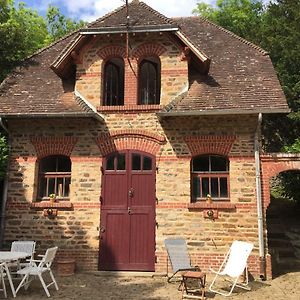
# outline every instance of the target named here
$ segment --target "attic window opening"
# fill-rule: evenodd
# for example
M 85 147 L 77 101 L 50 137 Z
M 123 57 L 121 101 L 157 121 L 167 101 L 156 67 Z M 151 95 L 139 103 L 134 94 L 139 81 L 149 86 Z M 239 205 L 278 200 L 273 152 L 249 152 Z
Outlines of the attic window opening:
M 139 69 L 139 99 L 138 104 L 143 105 L 159 104 L 160 102 L 161 77 L 160 75 L 161 71 L 160 62 L 159 58 L 155 57 L 147 57 L 140 62 Z
M 112 58 L 106 62 L 104 69 L 104 78 L 103 101 L 103 105 L 110 106 L 124 105 L 124 60 L 120 58 Z

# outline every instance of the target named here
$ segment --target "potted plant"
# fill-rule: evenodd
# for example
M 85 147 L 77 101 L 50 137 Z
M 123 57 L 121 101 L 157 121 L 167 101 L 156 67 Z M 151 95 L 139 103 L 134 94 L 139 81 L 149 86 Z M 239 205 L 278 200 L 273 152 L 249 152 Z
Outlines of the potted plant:
M 53 204 L 56 200 L 56 194 L 50 194 L 49 196 L 51 204 L 52 202 Z

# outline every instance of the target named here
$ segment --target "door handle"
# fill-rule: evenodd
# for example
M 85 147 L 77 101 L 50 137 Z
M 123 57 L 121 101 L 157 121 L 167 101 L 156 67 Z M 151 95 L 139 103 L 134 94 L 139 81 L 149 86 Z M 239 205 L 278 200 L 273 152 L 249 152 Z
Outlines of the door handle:
M 131 209 L 132 208 L 128 207 L 128 212 L 129 216 L 131 213 Z
M 132 188 L 130 188 L 128 192 L 129 197 L 132 198 L 134 195 L 134 189 Z

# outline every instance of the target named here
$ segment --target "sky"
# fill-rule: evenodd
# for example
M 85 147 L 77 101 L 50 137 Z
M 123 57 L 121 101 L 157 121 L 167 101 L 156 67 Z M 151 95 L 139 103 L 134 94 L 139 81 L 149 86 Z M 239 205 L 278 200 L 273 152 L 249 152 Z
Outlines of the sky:
M 59 7 L 63 14 L 76 20 L 81 19 L 88 22 L 93 21 L 114 9 L 124 4 L 126 0 L 17 0 L 14 2 L 25 2 L 26 6 L 36 9 L 40 14 L 44 15 L 49 4 Z M 217 2 L 215 0 L 142 0 L 147 4 L 167 17 L 190 16 L 192 11 L 196 6 L 197 2 L 205 2 L 213 5 Z M 264 2 L 268 2 L 270 0 L 264 0 Z

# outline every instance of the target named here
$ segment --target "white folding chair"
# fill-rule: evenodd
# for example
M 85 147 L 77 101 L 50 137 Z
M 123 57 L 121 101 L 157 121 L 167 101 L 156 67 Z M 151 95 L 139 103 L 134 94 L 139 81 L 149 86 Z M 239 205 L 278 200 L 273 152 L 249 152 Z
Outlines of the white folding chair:
M 17 266 L 18 269 L 29 265 L 31 260 L 34 258 L 34 255 L 36 243 L 35 241 L 13 241 L 11 247 L 11 252 L 24 252 L 29 254 L 30 256 L 30 260 L 27 262 L 21 262 L 23 263 L 17 262 L 13 262 L 8 264 L 9 267 Z
M 247 261 L 250 254 L 253 248 L 253 244 L 251 243 L 240 241 L 234 241 L 231 246 L 222 263 L 218 271 L 210 270 L 216 274 L 209 288 L 209 290 L 215 293 L 220 294 L 224 296 L 230 296 L 235 286 L 248 290 L 251 288 L 248 285 L 249 281 L 248 276 Z M 232 286 L 228 293 L 221 292 L 223 291 L 213 289 L 213 286 L 217 280 L 218 276 L 223 276 L 231 282 Z M 246 279 L 245 283 L 238 283 L 238 280 L 245 270 L 246 274 Z
M 22 286 L 24 286 L 26 290 L 34 278 L 35 277 L 37 276 L 40 280 L 43 287 L 48 297 L 50 297 L 50 294 L 48 290 L 48 287 L 54 284 L 54 285 L 57 291 L 58 290 L 58 286 L 51 270 L 51 266 L 55 257 L 58 247 L 48 248 L 45 254 L 46 255 L 43 255 L 41 260 L 32 260 L 30 265 L 18 271 L 17 270 L 17 274 L 22 275 L 23 277 L 19 285 L 16 290 L 16 294 L 19 291 Z M 44 272 L 49 272 L 52 281 L 47 285 L 46 284 L 42 276 Z M 30 276 L 34 276 L 33 277 L 30 281 L 29 278 Z
M 7 299 L 7 295 L 6 288 L 4 278 L 6 276 L 5 271 L 5 262 L 1 263 L 0 264 L 0 278 L 2 286 L 2 289 L 1 287 L 0 291 L 3 291 L 5 299 L 6 297 Z

